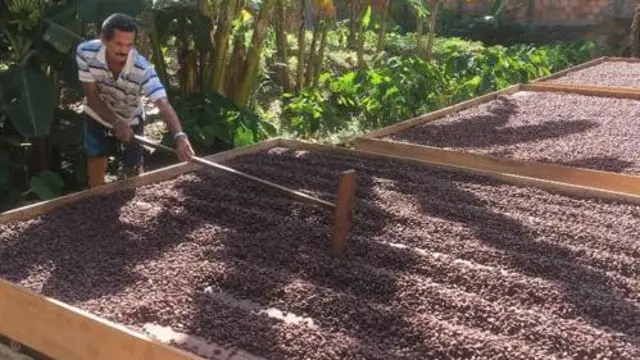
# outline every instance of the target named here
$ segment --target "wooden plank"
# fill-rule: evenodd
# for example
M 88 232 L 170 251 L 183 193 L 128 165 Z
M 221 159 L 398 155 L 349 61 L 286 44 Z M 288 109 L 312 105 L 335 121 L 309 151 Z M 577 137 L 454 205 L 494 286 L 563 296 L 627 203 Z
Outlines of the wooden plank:
M 153 340 L 147 337 L 51 298 L 44 297 L 4 280 L 0 279 L 0 332 L 8 337 L 55 359 L 74 360 L 129 360 L 188 360 L 201 359 L 195 355 Z
M 390 155 L 406 159 L 415 159 L 431 164 L 445 165 L 479 174 L 488 174 L 505 181 L 532 186 L 555 191 L 560 190 L 572 194 L 585 195 L 589 197 L 610 198 L 629 201 L 640 204 L 640 177 L 636 176 L 536 162 L 498 158 L 486 155 L 449 150 L 420 145 L 368 138 L 358 138 L 355 142 L 356 149 L 383 155 Z
M 547 76 L 536 79 L 529 83 L 537 83 L 555 79 L 562 77 L 572 72 L 584 69 L 598 65 L 604 63 L 609 59 L 606 57 L 600 57 L 583 63 L 569 67 L 565 69 L 551 74 Z
M 624 57 L 605 57 L 605 61 L 610 62 L 625 62 L 636 63 L 640 62 L 640 59 L 636 58 Z
M 351 226 L 357 183 L 357 174 L 355 170 L 347 170 L 341 174 L 337 195 L 337 205 L 333 212 L 334 224 L 329 244 L 330 253 L 334 256 L 341 256 L 344 252 L 346 246 L 348 234 Z
M 377 139 L 359 138 L 356 142 L 356 148 L 350 148 L 334 147 L 295 140 L 282 139 L 282 146 L 291 149 L 303 151 L 325 151 L 347 155 L 378 159 L 382 157 L 417 163 L 448 171 L 461 172 L 482 176 L 518 186 L 539 188 L 554 193 L 588 199 L 608 199 L 626 202 L 640 205 L 640 196 L 604 190 L 599 188 L 586 187 L 560 181 L 553 181 L 494 171 L 480 169 L 472 167 L 457 165 L 445 162 L 438 162 L 423 156 L 407 153 L 389 146 L 377 147 L 364 146 L 370 143 L 389 143 L 391 142 Z
M 550 92 L 560 92 L 592 96 L 610 97 L 617 98 L 640 100 L 640 88 L 633 90 L 634 88 L 613 87 L 603 86 L 588 86 L 554 83 L 537 83 L 533 84 L 528 84 L 520 86 L 522 91 L 534 91 L 541 92 L 545 91 Z
M 368 138 L 383 137 L 419 125 L 427 123 L 438 119 L 450 114 L 483 104 L 494 100 L 500 96 L 514 94 L 520 90 L 520 84 L 519 84 L 472 99 L 426 114 L 374 131 L 362 135 L 360 136 Z
M 115 182 L 98 187 L 67 195 L 47 201 L 40 202 L 1 213 L 0 214 L 0 224 L 16 221 L 28 220 L 47 213 L 62 206 L 87 198 L 100 195 L 106 195 L 119 191 L 138 187 L 170 179 L 203 168 L 203 166 L 196 163 L 182 163 L 161 169 L 149 172 L 139 176 Z M 238 156 L 260 152 L 280 145 L 281 139 L 277 138 L 252 145 L 227 151 L 204 157 L 206 159 L 211 161 L 222 162 L 232 159 Z

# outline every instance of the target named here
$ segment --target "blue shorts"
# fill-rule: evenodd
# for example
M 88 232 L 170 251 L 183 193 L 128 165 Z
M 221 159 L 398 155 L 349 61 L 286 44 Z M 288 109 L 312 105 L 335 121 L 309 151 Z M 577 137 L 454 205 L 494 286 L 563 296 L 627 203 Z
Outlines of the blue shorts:
M 117 156 L 122 155 L 122 160 L 126 168 L 134 168 L 143 164 L 143 157 L 144 149 L 142 145 L 136 141 L 126 144 L 124 144 L 117 140 L 110 129 L 104 126 L 86 114 L 83 114 L 84 120 L 83 141 L 83 145 L 85 153 L 88 157 L 100 157 Z M 144 128 L 142 120 L 140 120 L 140 124 L 132 126 L 134 134 L 142 136 Z

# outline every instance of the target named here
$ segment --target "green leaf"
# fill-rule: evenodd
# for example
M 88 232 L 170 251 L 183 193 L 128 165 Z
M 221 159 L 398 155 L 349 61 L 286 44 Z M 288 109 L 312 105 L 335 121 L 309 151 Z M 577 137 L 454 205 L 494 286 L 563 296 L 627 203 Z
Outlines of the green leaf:
M 500 17 L 505 6 L 505 1 L 503 0 L 495 0 L 490 11 L 491 16 L 495 18 Z
M 7 107 L 7 113 L 14 126 L 23 136 L 28 137 L 47 136 L 50 131 L 51 124 L 53 120 L 55 103 L 53 94 L 54 88 L 52 81 L 43 73 L 39 69 L 27 68 L 23 68 L 12 71 L 13 89 L 17 92 L 17 96 L 11 99 Z
M 78 41 L 82 41 L 83 38 L 71 30 L 52 21 L 49 21 L 49 26 L 46 32 L 44 33 L 43 38 L 55 48 L 59 51 L 63 53 L 68 53 Z
M 371 15 L 372 11 L 371 10 L 371 6 L 368 6 L 366 11 L 364 15 L 362 20 L 363 24 L 363 29 L 367 29 L 371 20 Z
M 60 196 L 64 184 L 63 180 L 60 175 L 54 172 L 48 171 L 41 171 L 36 175 L 31 177 L 30 182 L 31 189 L 43 200 L 48 200 Z
M 79 0 L 77 4 L 77 8 L 78 14 L 83 21 L 88 22 L 95 22 L 99 20 L 99 6 L 100 0 Z
M 236 129 L 234 133 L 234 137 L 233 141 L 235 146 L 240 147 L 249 145 L 253 143 L 253 135 L 252 131 L 246 128 L 241 126 Z
M 83 121 L 82 116 L 75 111 L 68 109 L 59 110 L 56 116 L 59 120 L 58 124 L 52 128 L 49 137 L 52 145 L 62 148 L 74 147 L 81 146 L 82 144 Z

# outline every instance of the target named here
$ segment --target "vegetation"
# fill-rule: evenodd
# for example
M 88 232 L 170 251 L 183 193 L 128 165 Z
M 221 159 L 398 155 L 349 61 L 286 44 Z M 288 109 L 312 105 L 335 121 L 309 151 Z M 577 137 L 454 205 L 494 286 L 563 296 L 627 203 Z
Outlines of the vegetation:
M 363 131 L 374 129 L 520 82 L 543 76 L 596 56 L 594 44 L 586 43 L 532 45 L 525 43 L 487 45 L 468 33 L 492 32 L 501 25 L 500 16 L 505 1 L 497 0 L 487 16 L 453 17 L 440 0 L 351 0 L 5 0 L 0 6 L 0 211 L 33 201 L 54 197 L 84 188 L 85 174 L 81 137 L 82 125 L 77 109 L 82 96 L 73 54 L 79 41 L 96 37 L 101 21 L 114 11 L 136 15 L 143 31 L 137 48 L 152 61 L 170 92 L 171 99 L 199 154 L 207 154 L 276 136 L 284 136 L 338 144 Z M 111 164 L 112 174 L 117 174 L 119 164 L 115 159 Z

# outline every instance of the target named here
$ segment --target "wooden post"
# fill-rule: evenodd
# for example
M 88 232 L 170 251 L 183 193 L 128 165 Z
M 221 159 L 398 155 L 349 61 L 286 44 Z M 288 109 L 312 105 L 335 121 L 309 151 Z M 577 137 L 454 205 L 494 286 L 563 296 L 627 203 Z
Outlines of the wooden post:
M 355 204 L 356 185 L 357 175 L 355 170 L 349 170 L 342 173 L 340 179 L 338 189 L 336 206 L 333 213 L 334 223 L 330 240 L 329 247 L 331 255 L 336 256 L 340 256 L 343 254 L 351 224 L 353 212 L 353 208 Z

